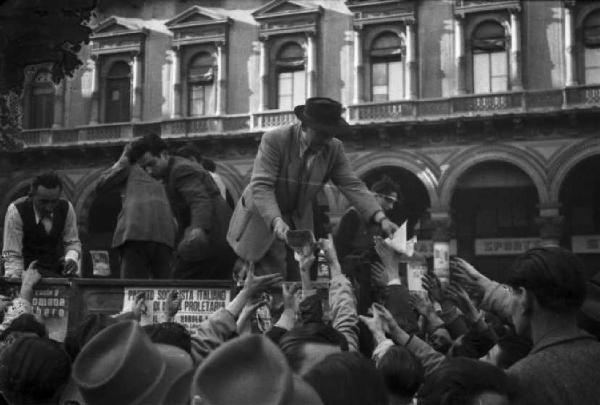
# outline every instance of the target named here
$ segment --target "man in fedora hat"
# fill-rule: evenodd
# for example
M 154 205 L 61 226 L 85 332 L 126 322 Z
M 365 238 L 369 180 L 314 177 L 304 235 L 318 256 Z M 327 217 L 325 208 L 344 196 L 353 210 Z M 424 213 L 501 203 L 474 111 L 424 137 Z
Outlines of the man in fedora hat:
M 365 220 L 378 224 L 385 233 L 391 235 L 398 227 L 388 219 L 380 206 L 364 184 L 354 173 L 344 152 L 342 144 L 335 136 L 349 131 L 349 125 L 342 117 L 342 105 L 330 98 L 314 97 L 306 100 L 306 104 L 297 106 L 294 111 L 300 122 L 272 130 L 263 135 L 255 161 L 250 182 L 237 204 L 229 226 L 227 240 L 239 257 L 246 261 L 259 262 L 257 272 L 268 273 L 280 272 L 287 275 L 286 261 L 295 265 L 294 260 L 287 260 L 286 235 L 289 229 L 313 229 L 312 201 L 327 181 L 331 180 L 340 190 Z

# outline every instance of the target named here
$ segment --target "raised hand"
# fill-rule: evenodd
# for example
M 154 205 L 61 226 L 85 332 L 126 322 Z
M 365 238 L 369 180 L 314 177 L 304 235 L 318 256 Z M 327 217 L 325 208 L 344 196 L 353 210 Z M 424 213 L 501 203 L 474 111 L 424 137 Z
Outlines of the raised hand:
M 439 303 L 441 303 L 443 299 L 442 288 L 441 284 L 438 278 L 434 275 L 429 274 L 425 274 L 422 278 L 422 284 L 424 289 L 428 292 L 431 299 Z
M 456 305 L 470 320 L 474 321 L 478 318 L 479 314 L 477 307 L 463 287 L 459 283 L 453 282 L 446 287 L 445 294 L 448 298 L 452 300 Z
M 481 295 L 485 292 L 485 288 L 491 284 L 491 280 L 475 269 L 476 268 L 463 259 L 458 257 L 450 258 L 450 263 L 451 279 L 459 284 L 468 291 Z
M 373 285 L 379 288 L 385 288 L 390 280 L 388 274 L 384 265 L 378 262 L 375 262 L 370 264 L 371 272 L 371 281 Z
M 247 293 L 250 298 L 266 290 L 271 287 L 275 286 L 281 283 L 283 279 L 281 274 L 277 273 L 260 276 L 256 276 L 254 273 L 254 263 L 249 263 L 246 277 L 243 288 Z
M 430 300 L 417 294 L 409 294 L 409 302 L 412 307 L 421 315 L 426 317 L 434 310 L 433 305 Z

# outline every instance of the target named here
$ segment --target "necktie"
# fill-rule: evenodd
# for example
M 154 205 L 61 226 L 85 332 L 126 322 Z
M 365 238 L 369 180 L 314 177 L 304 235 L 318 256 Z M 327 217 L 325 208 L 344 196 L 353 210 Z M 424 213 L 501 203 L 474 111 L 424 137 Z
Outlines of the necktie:
M 41 219 L 40 223 L 41 222 L 47 234 L 49 234 L 52 228 L 52 220 L 50 217 L 46 216 L 45 216 Z

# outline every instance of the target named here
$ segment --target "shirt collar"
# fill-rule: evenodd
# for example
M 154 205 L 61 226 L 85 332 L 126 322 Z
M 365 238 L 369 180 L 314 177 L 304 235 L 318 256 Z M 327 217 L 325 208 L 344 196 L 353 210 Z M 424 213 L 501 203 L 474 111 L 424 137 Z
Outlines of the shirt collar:
M 577 329 L 569 331 L 559 330 L 552 332 L 546 335 L 535 344 L 531 350 L 530 354 L 534 354 L 541 351 L 553 346 L 569 342 L 571 341 L 587 339 L 596 340 L 594 336 L 582 330 Z
M 42 219 L 42 217 L 38 211 L 35 207 L 35 205 L 33 205 L 33 206 L 35 217 L 36 224 L 39 224 Z M 52 221 L 54 213 L 51 213 L 49 216 L 49 217 Z

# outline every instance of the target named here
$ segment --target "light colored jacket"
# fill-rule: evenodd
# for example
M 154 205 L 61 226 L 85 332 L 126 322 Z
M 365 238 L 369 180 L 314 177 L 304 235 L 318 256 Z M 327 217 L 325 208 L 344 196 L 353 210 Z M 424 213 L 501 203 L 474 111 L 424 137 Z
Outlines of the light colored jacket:
M 330 311 L 332 322 L 332 327 L 344 335 L 348 343 L 349 351 L 358 351 L 358 323 L 357 302 L 356 297 L 352 289 L 352 283 L 342 274 L 332 277 L 329 290 L 329 299 Z

